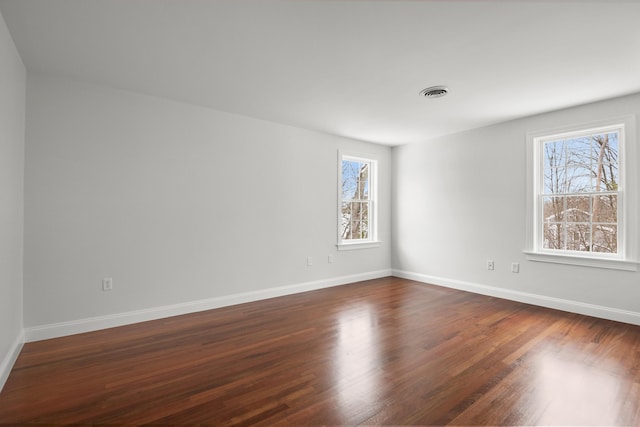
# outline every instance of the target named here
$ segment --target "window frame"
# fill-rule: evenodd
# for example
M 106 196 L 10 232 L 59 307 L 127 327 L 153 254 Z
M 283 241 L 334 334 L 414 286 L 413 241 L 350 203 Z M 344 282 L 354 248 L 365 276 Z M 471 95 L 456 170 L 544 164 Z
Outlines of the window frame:
M 382 244 L 378 239 L 378 159 L 370 155 L 339 151 L 337 165 L 338 172 L 337 193 L 337 250 L 350 250 L 378 247 Z M 342 163 L 346 160 L 369 164 L 369 171 L 368 196 L 369 230 L 367 239 L 342 239 L 342 205 L 343 201 L 342 194 Z
M 540 131 L 527 133 L 527 243 L 525 253 L 530 261 L 535 261 L 636 271 L 637 231 L 633 218 L 637 218 L 637 199 L 634 195 L 637 191 L 637 175 L 633 166 L 636 158 L 635 145 L 635 115 L 620 117 Z M 611 132 L 619 131 L 618 144 L 619 150 L 618 155 L 619 181 L 617 210 L 617 236 L 618 246 L 616 254 L 594 252 L 548 249 L 543 247 L 543 209 L 541 201 L 544 194 L 543 170 L 544 154 L 544 143 L 562 139 L 600 133 Z

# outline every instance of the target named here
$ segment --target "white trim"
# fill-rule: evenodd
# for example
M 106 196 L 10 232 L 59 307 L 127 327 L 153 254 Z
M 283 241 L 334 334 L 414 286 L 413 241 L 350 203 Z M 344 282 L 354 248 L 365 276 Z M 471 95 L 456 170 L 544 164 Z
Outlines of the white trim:
M 25 342 L 25 334 L 22 329 L 10 347 L 8 353 L 4 357 L 0 365 L 0 392 L 1 392 L 19 355 L 23 346 Z
M 383 242 L 377 241 L 363 241 L 365 242 L 360 242 L 342 243 L 337 245 L 337 249 L 340 251 L 347 250 L 351 250 L 371 248 L 380 247 Z
M 393 276 L 421 282 L 434 285 L 510 300 L 589 316 L 622 322 L 636 325 L 640 325 L 640 313 L 603 306 L 596 305 L 541 295 L 517 291 L 469 282 L 398 270 L 393 269 Z
M 291 285 L 212 298 L 146 309 L 51 324 L 29 327 L 25 328 L 26 341 L 30 342 L 87 332 L 152 320 L 213 309 L 282 296 L 337 286 L 360 281 L 391 276 L 391 269 L 381 270 L 338 277 Z
M 563 253 L 550 253 L 523 251 L 529 261 L 563 264 L 601 268 L 629 271 L 637 271 L 637 262 L 629 260 L 611 259 L 582 256 L 574 256 Z

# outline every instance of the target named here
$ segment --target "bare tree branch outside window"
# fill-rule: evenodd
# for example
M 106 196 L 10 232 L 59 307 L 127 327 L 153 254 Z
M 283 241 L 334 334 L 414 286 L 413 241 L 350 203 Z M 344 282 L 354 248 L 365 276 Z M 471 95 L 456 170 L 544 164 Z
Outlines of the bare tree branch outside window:
M 369 177 L 370 165 L 369 163 L 350 160 L 342 160 L 342 179 L 341 188 L 342 194 L 341 198 L 342 202 L 341 207 L 341 236 L 343 240 L 366 240 L 369 236 L 371 203 L 369 191 L 370 184 Z
M 618 253 L 618 215 L 619 153 L 619 131 L 608 132 L 544 142 L 543 147 L 543 189 L 541 194 L 543 219 L 543 248 L 552 249 L 585 252 Z

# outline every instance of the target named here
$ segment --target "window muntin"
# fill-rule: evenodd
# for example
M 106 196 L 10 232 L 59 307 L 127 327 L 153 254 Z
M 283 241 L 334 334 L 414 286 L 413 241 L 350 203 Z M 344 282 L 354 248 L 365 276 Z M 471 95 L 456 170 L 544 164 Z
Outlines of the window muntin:
M 618 235 L 623 231 L 621 227 L 622 177 L 620 173 L 621 147 L 624 136 L 624 125 L 615 125 L 601 128 L 574 132 L 553 136 L 537 138 L 534 141 L 538 149 L 538 162 L 540 170 L 540 179 L 536 188 L 537 220 L 537 250 L 541 252 L 617 257 L 621 255 L 622 249 Z
M 361 244 L 373 243 L 377 241 L 376 216 L 376 204 L 377 162 L 373 159 L 340 154 L 339 159 L 339 203 L 338 226 L 338 247 L 350 246 L 354 248 Z

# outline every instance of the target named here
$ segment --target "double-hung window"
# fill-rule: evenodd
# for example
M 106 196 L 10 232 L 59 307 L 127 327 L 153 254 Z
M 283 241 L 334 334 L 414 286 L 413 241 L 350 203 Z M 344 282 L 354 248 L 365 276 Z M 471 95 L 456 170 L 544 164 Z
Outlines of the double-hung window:
M 531 176 L 533 193 L 530 198 L 531 217 L 529 253 L 534 261 L 547 261 L 614 268 L 635 269 L 635 264 L 627 262 L 631 252 L 627 216 L 630 210 L 625 208 L 628 182 L 625 168 L 627 128 L 631 122 L 631 117 L 626 119 L 601 122 L 596 125 L 569 128 L 559 132 L 551 132 L 529 135 L 530 152 L 532 157 Z
M 338 249 L 353 249 L 378 245 L 377 236 L 377 161 L 370 158 L 347 155 L 340 153 L 339 158 L 339 173 L 338 180 L 339 186 L 338 191 L 339 195 L 338 208 Z

